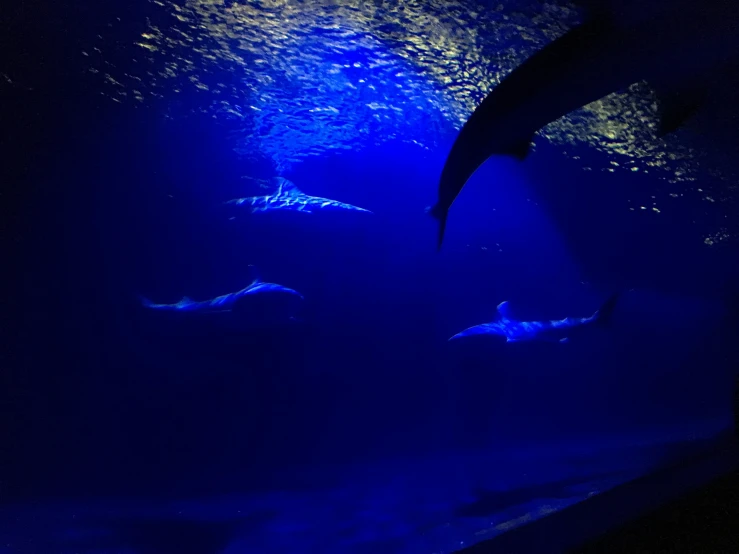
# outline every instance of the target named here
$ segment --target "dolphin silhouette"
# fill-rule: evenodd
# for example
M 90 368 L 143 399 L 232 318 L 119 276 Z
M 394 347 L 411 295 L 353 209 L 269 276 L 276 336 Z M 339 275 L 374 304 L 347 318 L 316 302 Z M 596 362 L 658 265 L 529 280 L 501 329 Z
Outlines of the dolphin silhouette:
M 306 213 L 312 213 L 317 210 L 346 211 L 355 211 L 373 213 L 368 210 L 349 204 L 330 199 L 303 194 L 291 181 L 281 177 L 271 178 L 271 183 L 277 188 L 273 194 L 265 196 L 255 196 L 233 199 L 226 202 L 226 204 L 238 206 L 248 206 L 251 212 L 282 211 L 298 211 Z
M 528 155 L 533 137 L 541 128 L 574 110 L 639 81 L 649 81 L 658 94 L 661 111 L 658 134 L 662 135 L 672 132 L 697 111 L 705 95 L 706 74 L 732 62 L 739 53 L 739 2 L 708 0 L 701 2 L 683 2 L 651 11 L 648 18 L 618 18 L 605 2 L 579 0 L 581 4 L 596 5 L 591 18 L 536 52 L 504 78 L 477 107 L 461 129 L 446 160 L 439 182 L 437 203 L 427 211 L 440 222 L 437 247 L 441 249 L 449 209 L 473 173 L 492 155 L 511 155 L 522 160 Z
M 302 300 L 303 296 L 295 290 L 277 284 L 261 282 L 254 266 L 249 266 L 253 274 L 253 280 L 248 286 L 235 292 L 224 294 L 208 300 L 200 301 L 194 301 L 188 297 L 184 297 L 176 303 L 166 304 L 154 303 L 144 297 L 139 297 L 142 305 L 148 308 L 158 310 L 207 313 L 232 311 L 243 298 L 250 296 L 268 293 L 281 293 L 298 297 Z
M 505 301 L 497 305 L 497 317 L 492 322 L 473 326 L 453 336 L 449 340 L 475 335 L 484 334 L 502 336 L 506 338 L 506 342 L 530 341 L 567 342 L 573 331 L 596 325 L 608 323 L 611 318 L 620 294 L 614 294 L 592 315 L 588 317 L 570 317 L 559 320 L 541 321 L 523 321 L 515 319 L 511 316 L 509 302 Z

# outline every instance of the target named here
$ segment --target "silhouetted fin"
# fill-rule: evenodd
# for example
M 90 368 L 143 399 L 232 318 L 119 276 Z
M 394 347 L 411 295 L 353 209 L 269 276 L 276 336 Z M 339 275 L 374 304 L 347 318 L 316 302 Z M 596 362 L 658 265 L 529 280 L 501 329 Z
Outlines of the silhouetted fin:
M 253 265 L 249 263 L 248 268 L 250 273 L 251 281 L 249 286 L 253 286 L 258 284 L 262 282 L 258 269 Z
M 655 11 L 650 3 L 646 3 L 641 0 L 574 0 L 573 3 L 583 8 L 586 12 L 586 21 L 597 21 L 601 27 L 607 26 L 614 27 L 625 27 L 631 25 L 637 20 Z
M 529 139 L 510 145 L 510 148 L 501 152 L 502 155 L 510 155 L 521 161 L 523 161 L 529 155 L 531 148 L 532 140 L 530 137 Z
M 567 52 L 574 52 L 584 48 L 591 47 L 593 37 L 610 30 L 613 26 L 613 20 L 611 10 L 594 10 L 586 21 L 580 25 L 573 28 L 558 39 L 561 50 L 558 57 Z M 551 54 L 547 52 L 546 57 L 551 59 Z
M 587 12 L 587 16 L 589 20 L 609 21 L 612 15 L 611 3 L 603 0 L 575 0 L 574 3 L 583 7 Z
M 426 212 L 439 221 L 439 230 L 437 242 L 437 250 L 441 251 L 440 250 L 443 242 L 448 214 L 448 211 L 442 208 L 438 202 L 437 204 L 432 207 L 427 208 Z
M 190 303 L 194 301 L 189 297 L 184 295 L 180 301 L 182 303 Z
M 620 292 L 611 296 L 601 307 L 595 314 L 595 318 L 597 323 L 606 325 L 609 324 L 618 301 L 621 293 Z
M 657 132 L 660 137 L 674 132 L 696 113 L 704 102 L 707 93 L 704 87 L 691 85 L 691 86 L 674 90 L 667 92 L 658 92 L 658 96 L 660 109 L 660 119 Z
M 512 319 L 510 305 L 508 301 L 503 301 L 496 307 L 498 317 L 505 319 Z
M 572 0 L 574 4 L 584 8 L 587 20 L 598 20 L 603 24 L 607 24 L 617 28 L 626 28 L 659 16 L 670 10 L 680 9 L 680 4 L 686 4 L 685 0 L 671 0 L 667 2 L 644 2 L 644 0 Z

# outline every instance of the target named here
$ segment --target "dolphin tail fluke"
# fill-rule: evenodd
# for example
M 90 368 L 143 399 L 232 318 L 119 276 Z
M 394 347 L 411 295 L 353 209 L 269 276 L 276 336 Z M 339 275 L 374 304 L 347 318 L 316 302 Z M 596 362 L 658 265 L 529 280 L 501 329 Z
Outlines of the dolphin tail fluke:
M 136 295 L 136 296 L 141 305 L 146 308 L 150 308 L 154 307 L 154 303 L 145 297 L 139 294 Z
M 437 203 L 435 206 L 431 207 L 426 210 L 430 215 L 439 221 L 439 230 L 437 242 L 437 251 L 440 251 L 443 242 L 445 231 L 448 214 L 448 210 L 444 209 Z
M 594 320 L 599 324 L 606 325 L 610 324 L 613 313 L 620 297 L 620 293 L 615 293 L 609 298 L 593 316 Z

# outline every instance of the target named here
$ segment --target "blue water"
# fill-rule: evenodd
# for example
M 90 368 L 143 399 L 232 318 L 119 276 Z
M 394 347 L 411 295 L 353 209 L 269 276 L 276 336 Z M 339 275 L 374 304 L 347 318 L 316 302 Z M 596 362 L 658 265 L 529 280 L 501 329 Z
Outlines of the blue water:
M 537 519 L 641 475 L 691 451 L 685 445 L 717 430 L 716 421 L 681 436 L 669 428 L 653 429 L 641 436 L 589 437 L 585 440 L 518 444 L 498 442 L 496 451 L 468 450 L 444 455 L 395 458 L 364 464 L 301 468 L 298 473 L 285 474 L 283 486 L 260 494 L 218 494 L 164 501 L 144 496 L 99 497 L 92 500 L 13 505 L 3 511 L 3 516 L 15 524 L 3 539 L 14 548 L 9 552 L 77 552 L 83 546 L 92 552 L 130 552 L 122 546 L 102 548 L 107 537 L 115 536 L 116 523 L 132 517 L 207 522 L 241 520 L 241 530 L 223 552 L 452 552 Z M 484 502 L 471 493 L 472 489 L 489 491 Z
M 154 4 L 97 15 L 103 43 L 81 32 L 74 67 L 85 69 L 85 84 L 29 99 L 45 138 L 28 156 L 34 169 L 23 173 L 29 223 L 15 238 L 18 274 L 9 308 L 17 323 L 2 400 L 9 408 L 8 463 L 0 482 L 0 553 L 155 553 L 155 531 L 121 532 L 123 520 L 239 523 L 218 548 L 222 553 L 449 553 L 549 514 L 692 454 L 730 426 L 735 355 L 735 247 L 731 193 L 721 188 L 733 169 L 690 129 L 653 147 L 637 121 L 625 137 L 600 133 L 597 111 L 578 114 L 573 129 L 553 127 L 537 138 L 529 160 L 492 159 L 474 175 L 450 213 L 444 249 L 436 253 L 436 222 L 424 212 L 435 200 L 439 174 L 458 127 L 489 85 L 543 39 L 539 9 L 524 2 L 482 14 L 490 30 L 474 40 L 454 30 L 474 3 L 455 3 L 446 10 L 410 4 L 404 17 L 391 10 L 368 16 L 354 4 L 346 13 L 287 2 L 285 6 Z M 563 344 L 507 344 L 486 336 L 448 342 L 460 330 L 491 320 L 502 300 L 523 320 L 590 316 L 612 293 L 623 292 L 611 323 Z M 231 313 L 156 313 L 140 305 L 140 295 L 160 304 L 213 299 L 248 287 L 254 276 L 252 265 L 263 281 L 298 291 L 303 301 L 250 300 Z M 225 204 L 231 199 L 268 194 L 271 177 L 287 178 L 304 193 L 372 211 L 250 212 Z M 621 98 L 604 118 L 627 129 Z M 199 47 L 160 38 L 184 33 L 202 39 Z M 570 24 L 575 17 L 567 11 L 546 16 Z M 438 43 L 427 34 L 427 24 L 449 39 Z

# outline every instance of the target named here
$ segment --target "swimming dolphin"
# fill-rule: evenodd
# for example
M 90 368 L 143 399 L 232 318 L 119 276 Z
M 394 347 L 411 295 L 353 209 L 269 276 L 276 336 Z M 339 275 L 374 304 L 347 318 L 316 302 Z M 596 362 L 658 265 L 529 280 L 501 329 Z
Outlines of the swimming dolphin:
M 648 81 L 658 94 L 661 111 L 658 134 L 663 135 L 675 130 L 698 109 L 705 95 L 706 74 L 735 60 L 739 52 L 739 2 L 708 0 L 701 2 L 680 2 L 680 7 L 669 5 L 640 18 L 618 16 L 606 7 L 606 2 L 579 0 L 596 5 L 592 17 L 535 53 L 504 78 L 476 108 L 460 131 L 447 158 L 439 182 L 437 203 L 427 211 L 440 222 L 437 247 L 441 248 L 449 209 L 470 177 L 492 155 L 511 155 L 521 160 L 527 157 L 535 133 L 545 126 L 574 110 L 642 80 Z
M 303 296 L 295 290 L 277 284 L 262 282 L 253 266 L 249 266 L 254 274 L 254 279 L 248 286 L 238 291 L 222 295 L 209 300 L 196 301 L 184 296 L 180 301 L 170 304 L 162 304 L 154 303 L 144 297 L 140 297 L 142 305 L 150 309 L 171 311 L 194 312 L 207 313 L 232 311 L 243 298 L 268 293 L 282 293 L 298 297 L 302 300 Z
M 290 181 L 281 177 L 277 177 L 270 180 L 276 188 L 275 194 L 264 196 L 255 196 L 228 200 L 226 204 L 239 206 L 247 205 L 252 213 L 277 210 L 284 211 L 298 211 L 306 213 L 312 213 L 317 210 L 329 210 L 336 211 L 340 210 L 373 213 L 368 210 L 352 205 L 325 198 L 307 195 L 303 193 Z
M 574 331 L 595 325 L 604 324 L 609 322 L 619 297 L 618 293 L 608 299 L 591 317 L 578 318 L 574 317 L 548 321 L 520 321 L 511 317 L 509 304 L 506 300 L 497 306 L 497 317 L 492 322 L 473 326 L 451 337 L 449 341 L 468 336 L 482 334 L 496 335 L 506 337 L 506 342 L 530 341 L 567 342 L 569 337 Z

